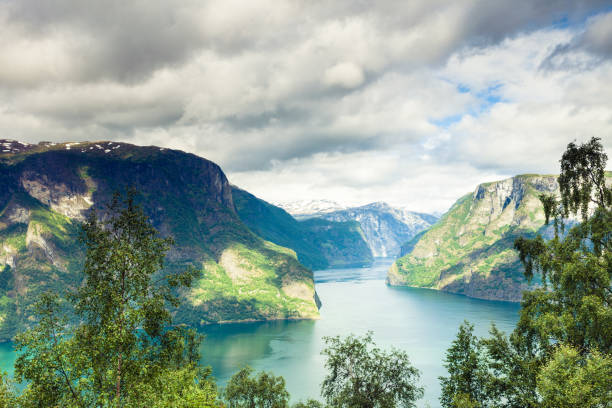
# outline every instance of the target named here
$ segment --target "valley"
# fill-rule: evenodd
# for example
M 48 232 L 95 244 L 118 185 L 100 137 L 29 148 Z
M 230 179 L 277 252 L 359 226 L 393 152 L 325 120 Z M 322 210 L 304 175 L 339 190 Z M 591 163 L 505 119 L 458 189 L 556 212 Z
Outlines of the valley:
M 145 147 L 109 142 L 26 145 L 13 141 L 2 141 L 7 148 L 0 155 L 0 338 L 6 341 L 29 325 L 30 306 L 39 294 L 47 290 L 63 291 L 79 285 L 84 252 L 79 243 L 79 224 L 90 210 L 102 211 L 114 192 L 131 186 L 140 191 L 142 205 L 154 226 L 163 234 L 174 238 L 175 245 L 168 255 L 166 272 L 194 265 L 202 275 L 192 288 L 180 294 L 184 302 L 174 313 L 178 321 L 201 327 L 213 323 L 238 322 L 285 319 L 317 319 L 321 305 L 314 286 L 312 270 L 336 268 L 367 267 L 379 258 L 398 258 L 389 268 L 386 281 L 391 285 L 429 288 L 489 300 L 520 301 L 522 291 L 539 283 L 537 279 L 528 285 L 513 247 L 514 238 L 522 235 L 547 234 L 538 194 L 558 192 L 555 176 L 524 175 L 478 186 L 475 191 L 461 198 L 441 217 L 398 209 L 381 202 L 346 209 L 332 202 L 287 205 L 295 216 L 230 183 L 218 165 L 194 155 L 152 146 Z

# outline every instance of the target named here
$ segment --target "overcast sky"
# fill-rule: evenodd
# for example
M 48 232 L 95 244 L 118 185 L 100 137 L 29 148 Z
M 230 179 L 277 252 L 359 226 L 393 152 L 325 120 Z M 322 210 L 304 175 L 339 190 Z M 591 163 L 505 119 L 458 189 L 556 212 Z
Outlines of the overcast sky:
M 271 202 L 326 198 L 350 205 L 381 201 L 419 211 L 443 211 L 477 184 L 521 173 L 557 173 L 559 158 L 568 142 L 598 136 L 612 156 L 612 8 L 609 1 L 524 1 L 516 0 L 446 1 L 426 0 L 394 1 L 270 0 L 170 1 L 0 0 L 0 137 L 29 142 L 109 140 L 182 149 L 220 163 L 230 181 Z

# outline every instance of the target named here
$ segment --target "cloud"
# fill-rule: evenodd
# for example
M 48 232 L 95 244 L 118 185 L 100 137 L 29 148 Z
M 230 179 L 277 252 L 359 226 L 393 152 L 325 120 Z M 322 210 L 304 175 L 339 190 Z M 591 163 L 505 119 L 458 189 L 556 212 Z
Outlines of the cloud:
M 530 171 L 554 171 L 562 148 L 573 138 L 610 135 L 610 12 L 605 1 L 532 1 L 470 0 L 454 2 L 435 0 L 361 2 L 347 1 L 322 2 L 210 0 L 121 1 L 65 0 L 0 0 L 0 135 L 25 141 L 109 139 L 184 149 L 218 162 L 233 179 L 266 198 L 287 190 L 306 198 L 343 194 L 348 201 L 402 200 L 425 208 L 429 205 L 413 197 L 422 193 L 436 210 L 451 204 L 451 195 L 470 190 L 477 179 Z M 319 179 L 321 184 L 311 184 L 308 178 Z
M 601 62 L 612 58 L 612 12 L 607 12 L 593 16 L 586 21 L 584 29 L 566 42 L 557 45 L 547 58 L 542 63 L 542 68 L 549 70 L 569 70 L 567 69 L 580 70 L 591 69 L 598 66 Z
M 344 63 L 339 63 L 325 70 L 323 81 L 327 86 L 338 86 L 349 89 L 357 87 L 364 82 L 364 74 L 362 69 L 358 66 L 349 62 L 342 62 Z

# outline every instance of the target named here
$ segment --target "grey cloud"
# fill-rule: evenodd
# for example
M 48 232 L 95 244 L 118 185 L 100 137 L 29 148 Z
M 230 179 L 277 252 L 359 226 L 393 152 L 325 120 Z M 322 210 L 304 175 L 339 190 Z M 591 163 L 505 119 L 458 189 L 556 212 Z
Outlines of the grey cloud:
M 590 69 L 604 61 L 612 58 L 612 12 L 608 12 L 591 18 L 586 22 L 586 26 L 584 31 L 573 38 L 570 42 L 558 45 L 542 63 L 541 68 L 550 70 L 557 69 L 572 69 L 577 70 L 586 69 Z M 579 52 L 586 53 L 595 58 L 580 58 Z
M 452 2 L 438 0 L 394 1 L 299 1 L 293 2 L 228 0 L 203 2 L 192 0 L 163 1 L 27 0 L 0 0 L 0 29 L 29 45 L 40 44 L 42 51 L 56 50 L 57 56 L 37 70 L 29 68 L 45 56 L 35 50 L 23 61 L 4 58 L 0 38 L 0 62 L 15 65 L 7 74 L 0 66 L 0 121 L 9 129 L 9 119 L 2 120 L 2 106 L 8 106 L 6 118 L 24 117 L 19 135 L 30 140 L 38 138 L 130 138 L 145 144 L 155 143 L 179 145 L 220 162 L 229 172 L 273 168 L 275 162 L 311 157 L 324 152 L 351 153 L 420 142 L 440 131 L 429 119 L 460 114 L 470 106 L 469 95 L 460 95 L 452 84 L 442 85 L 433 78 L 437 68 L 464 47 L 485 47 L 552 23 L 564 17 L 576 22 L 599 10 L 606 1 L 517 1 L 483 0 Z M 595 30 L 588 40 L 594 50 L 607 50 L 601 31 Z M 467 151 L 461 159 L 470 160 L 475 152 Z M 33 71 L 19 77 L 20 71 Z
M 568 23 L 579 21 L 592 14 L 609 7 L 609 2 L 605 0 L 579 1 L 565 0 L 540 1 L 520 0 L 515 1 L 493 0 L 482 0 L 472 5 L 464 20 L 465 31 L 464 36 L 471 38 L 474 43 L 496 43 L 507 37 L 522 32 L 526 32 L 564 20 Z
M 566 0 L 540 2 L 491 0 L 469 1 L 451 3 L 439 1 L 398 2 L 392 1 L 372 2 L 248 2 L 148 1 L 44 0 L 9 0 L 4 3 L 11 24 L 25 27 L 25 34 L 40 39 L 57 30 L 66 30 L 72 37 L 71 57 L 82 68 L 68 80 L 88 81 L 102 79 L 111 79 L 129 83 L 143 81 L 157 69 L 181 65 L 202 49 L 213 50 L 220 55 L 242 52 L 246 50 L 277 50 L 306 41 L 314 27 L 329 21 L 346 21 L 357 18 L 372 20 L 383 37 L 389 35 L 409 35 L 411 30 L 441 16 L 450 27 L 448 35 L 429 31 L 421 43 L 433 57 L 443 59 L 458 46 L 479 43 L 497 42 L 508 36 L 546 24 L 562 17 L 579 18 L 604 6 L 606 1 L 591 1 L 577 2 Z
M 42 1 L 32 0 L 13 0 L 5 4 L 8 15 L 8 20 L 11 24 L 23 27 L 34 40 L 41 40 L 59 30 L 64 30 L 72 36 L 72 61 L 83 68 L 73 77 L 64 79 L 68 81 L 86 81 L 104 79 L 111 79 L 126 82 L 136 82 L 144 80 L 157 69 L 182 63 L 196 50 L 205 43 L 205 38 L 191 17 L 188 5 L 193 3 L 168 1 L 160 2 L 141 1 L 129 2 L 117 0 L 106 1 L 84 0 L 75 1 L 65 0 Z

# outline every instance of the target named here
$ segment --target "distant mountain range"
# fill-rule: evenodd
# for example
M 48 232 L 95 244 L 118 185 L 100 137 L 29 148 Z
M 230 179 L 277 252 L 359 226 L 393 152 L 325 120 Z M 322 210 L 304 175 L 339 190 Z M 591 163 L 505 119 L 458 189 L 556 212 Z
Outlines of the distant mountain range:
M 297 200 L 299 201 L 283 202 L 274 203 L 274 205 L 283 209 L 295 218 L 299 220 L 316 217 L 331 212 L 349 208 L 334 201 L 328 200 Z
M 401 246 L 422 231 L 427 229 L 437 221 L 438 217 L 428 214 L 414 212 L 394 207 L 382 202 L 373 203 L 358 207 L 344 208 L 332 201 L 306 201 L 280 205 L 297 219 L 304 220 L 320 219 L 339 222 L 347 222 L 351 221 L 358 222 L 373 256 L 378 257 L 399 257 Z
M 265 239 L 280 245 L 293 249 L 297 254 L 299 261 L 303 264 L 313 269 L 318 269 L 365 266 L 372 263 L 373 257 L 359 222 L 348 220 L 331 221 L 320 218 L 313 218 L 301 221 L 297 220 L 283 209 L 273 205 L 237 187 L 233 187 L 232 191 L 237 213 L 246 225 L 253 231 Z

